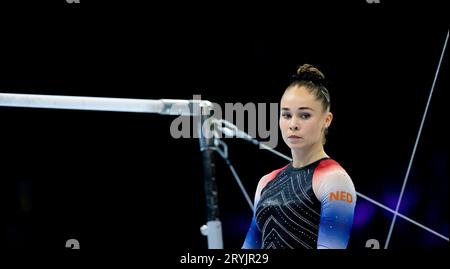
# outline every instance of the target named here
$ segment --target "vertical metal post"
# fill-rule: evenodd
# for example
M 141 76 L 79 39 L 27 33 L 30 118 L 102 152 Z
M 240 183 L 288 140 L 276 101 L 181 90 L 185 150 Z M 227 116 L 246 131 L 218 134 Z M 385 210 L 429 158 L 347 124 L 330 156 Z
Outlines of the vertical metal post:
M 219 219 L 219 210 L 217 185 L 215 175 L 215 164 L 214 153 L 215 149 L 214 140 L 214 125 L 211 116 L 213 106 L 210 102 L 206 101 L 200 103 L 201 112 L 199 116 L 200 120 L 198 121 L 200 149 L 202 154 L 204 183 L 206 202 L 206 206 L 207 224 L 201 227 L 201 231 L 203 235 L 207 236 L 209 249 L 223 249 L 223 244 L 221 223 Z

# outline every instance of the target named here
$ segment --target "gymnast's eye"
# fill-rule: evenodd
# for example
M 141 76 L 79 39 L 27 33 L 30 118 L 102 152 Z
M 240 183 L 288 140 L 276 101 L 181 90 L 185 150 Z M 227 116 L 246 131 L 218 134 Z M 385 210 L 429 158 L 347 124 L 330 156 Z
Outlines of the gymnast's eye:
M 307 119 L 311 117 L 311 114 L 307 113 L 302 113 L 299 115 L 301 119 Z
M 286 119 L 290 119 L 291 118 L 291 114 L 289 113 L 282 113 L 282 117 Z

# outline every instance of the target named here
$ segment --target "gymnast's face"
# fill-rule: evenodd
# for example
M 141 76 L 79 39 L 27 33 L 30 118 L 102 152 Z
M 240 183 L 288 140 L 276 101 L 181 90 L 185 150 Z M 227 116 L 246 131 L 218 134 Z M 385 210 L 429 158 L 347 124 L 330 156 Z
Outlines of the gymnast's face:
M 315 98 L 315 97 L 308 89 L 303 86 L 293 86 L 288 88 L 287 89 L 281 99 L 280 105 L 281 109 L 279 123 L 283 139 L 288 146 L 292 149 L 306 149 L 319 143 L 322 145 L 324 130 L 330 125 L 332 118 L 332 114 L 327 110 L 325 110 L 321 102 Z

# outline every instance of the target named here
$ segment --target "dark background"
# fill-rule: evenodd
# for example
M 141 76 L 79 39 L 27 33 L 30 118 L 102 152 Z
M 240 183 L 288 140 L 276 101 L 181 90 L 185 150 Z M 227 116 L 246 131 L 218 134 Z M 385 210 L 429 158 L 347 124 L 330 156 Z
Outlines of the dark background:
M 278 103 L 289 77 L 299 64 L 310 63 L 319 67 L 329 79 L 334 121 L 329 133 L 326 151 L 344 167 L 352 178 L 357 191 L 395 209 L 448 29 L 444 10 L 440 6 L 406 3 L 370 5 L 361 0 L 350 3 L 284 4 L 194 3 L 157 5 L 107 1 L 94 4 L 87 1 L 70 5 L 62 1 L 43 4 L 35 1 L 1 7 L 0 92 L 156 99 L 191 99 L 195 93 L 215 103 Z M 11 249 L 43 248 L 62 249 L 67 239 L 76 238 L 85 249 L 141 249 L 154 248 L 188 250 L 207 249 L 206 238 L 198 231 L 206 219 L 201 157 L 197 139 L 173 139 L 168 128 L 175 117 L 149 114 L 6 108 L 0 109 L 2 227 L 3 242 Z M 449 64 L 447 48 L 399 212 L 448 237 L 448 162 L 447 99 Z M 216 157 L 219 202 L 225 249 L 239 249 L 242 243 L 252 214 L 224 161 Z M 285 160 L 241 140 L 226 139 L 231 160 L 252 198 L 259 179 L 265 174 L 286 164 Z M 350 248 L 362 249 L 368 239 L 374 238 L 384 245 L 392 218 L 392 214 L 358 197 Z M 448 242 L 398 217 L 389 248 L 409 248 L 448 247 Z M 290 155 L 280 136 L 277 150 Z

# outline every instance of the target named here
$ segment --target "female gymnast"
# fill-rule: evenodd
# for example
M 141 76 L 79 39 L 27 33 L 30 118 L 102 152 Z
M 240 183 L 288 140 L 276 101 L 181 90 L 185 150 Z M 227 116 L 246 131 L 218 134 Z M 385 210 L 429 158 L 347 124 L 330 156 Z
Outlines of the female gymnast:
M 356 198 L 355 189 L 351 179 L 344 169 L 324 152 L 325 136 L 334 116 L 330 111 L 330 95 L 326 86 L 325 75 L 314 66 L 306 64 L 299 67 L 282 96 L 280 104 L 281 111 L 279 123 L 283 139 L 287 145 L 291 149 L 292 159 L 291 163 L 262 177 L 257 186 L 254 202 L 253 218 L 242 248 L 247 249 L 341 249 L 347 247 L 352 226 Z

